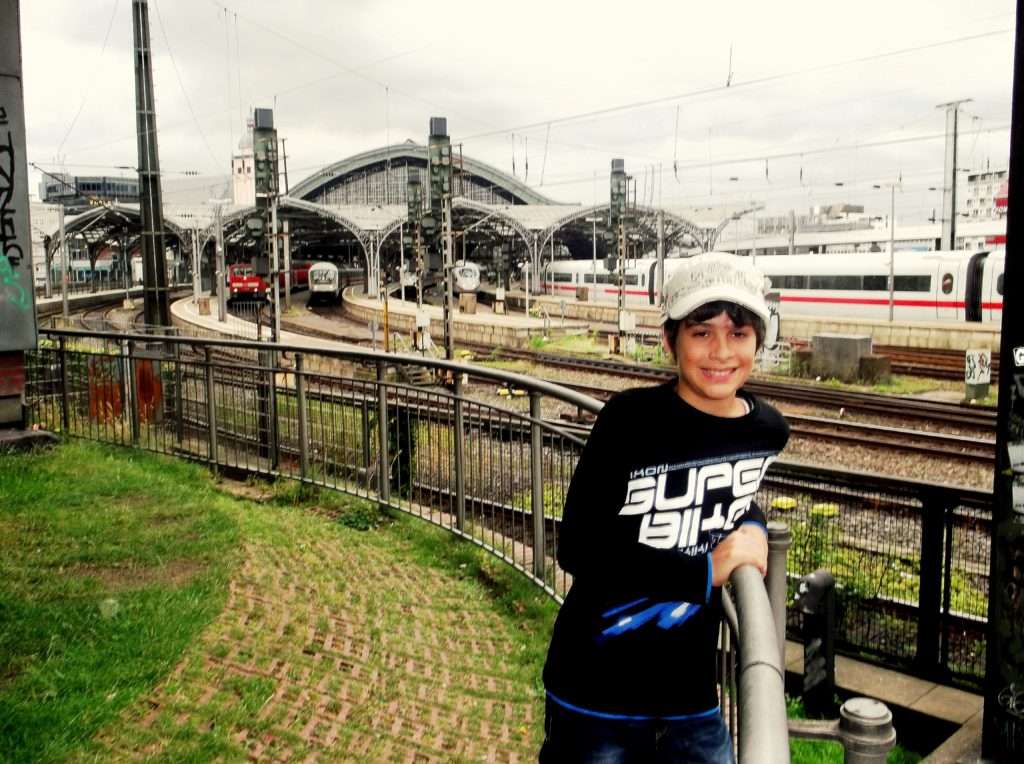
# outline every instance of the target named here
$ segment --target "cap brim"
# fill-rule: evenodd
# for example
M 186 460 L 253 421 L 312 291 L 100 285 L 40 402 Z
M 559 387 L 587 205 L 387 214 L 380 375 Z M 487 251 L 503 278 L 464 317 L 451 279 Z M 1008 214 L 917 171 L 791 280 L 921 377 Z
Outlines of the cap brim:
M 718 301 L 735 303 L 750 310 L 767 324 L 770 317 L 770 312 L 764 299 L 752 299 L 749 291 L 737 287 L 717 286 L 697 291 L 674 303 L 671 312 L 663 310 L 662 323 L 668 320 L 680 320 L 701 306 L 709 303 Z

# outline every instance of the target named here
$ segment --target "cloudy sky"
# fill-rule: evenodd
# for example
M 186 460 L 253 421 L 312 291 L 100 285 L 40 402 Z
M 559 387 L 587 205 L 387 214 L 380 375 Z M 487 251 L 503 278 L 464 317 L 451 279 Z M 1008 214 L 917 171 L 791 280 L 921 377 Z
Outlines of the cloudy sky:
M 425 141 L 430 116 L 447 116 L 450 136 L 468 155 L 489 162 L 561 202 L 607 200 L 609 160 L 622 156 L 642 199 L 674 205 L 762 201 L 771 212 L 844 201 L 865 203 L 873 211 L 887 213 L 890 193 L 871 186 L 900 180 L 897 218 L 919 221 L 939 205 L 943 160 L 944 102 L 970 97 L 961 113 L 960 164 L 973 170 L 1007 166 L 1015 4 L 1010 0 L 862 0 L 856 3 L 788 1 L 699 3 L 640 0 L 624 3 L 521 0 L 514 2 L 379 0 L 149 0 L 162 170 L 180 187 L 186 171 L 224 176 L 252 106 L 274 107 L 279 134 L 286 138 L 291 183 L 338 159 L 391 142 Z M 79 174 L 119 174 L 136 163 L 131 0 L 21 0 L 29 161 Z

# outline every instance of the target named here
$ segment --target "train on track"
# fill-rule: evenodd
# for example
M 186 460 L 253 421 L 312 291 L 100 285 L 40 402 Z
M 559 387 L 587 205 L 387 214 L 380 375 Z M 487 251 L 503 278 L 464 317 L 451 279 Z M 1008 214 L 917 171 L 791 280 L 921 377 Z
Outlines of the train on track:
M 228 266 L 226 281 L 228 300 L 267 299 L 271 296 L 271 281 L 266 277 L 257 273 L 254 265 L 247 263 L 238 263 Z M 302 290 L 308 287 L 309 281 L 310 263 L 298 261 L 292 263 L 290 272 L 291 276 L 290 282 L 292 291 Z M 285 272 L 278 272 L 279 285 L 283 290 L 286 286 Z
M 465 292 L 467 293 L 476 292 L 479 288 L 481 280 L 481 271 L 480 266 L 473 262 L 461 260 L 455 263 L 454 270 L 454 288 L 456 292 L 461 293 Z
M 1002 316 L 1005 251 L 973 251 L 896 252 L 892 295 L 894 320 L 905 321 L 1001 322 Z M 772 291 L 779 292 L 782 316 L 811 315 L 859 319 L 889 319 L 890 294 L 889 285 L 890 265 L 888 252 L 820 255 L 758 256 L 755 265 L 770 279 Z M 544 291 L 554 294 L 576 293 L 579 288 L 588 288 L 591 301 L 617 301 L 619 288 L 619 272 L 609 272 L 601 260 L 556 261 L 544 268 L 542 279 Z M 628 260 L 623 279 L 626 304 L 654 306 L 660 305 L 658 261 L 652 258 Z M 669 279 L 682 259 L 665 260 L 665 280 Z
M 333 304 L 337 302 L 340 296 L 341 284 L 339 269 L 334 263 L 321 261 L 313 264 L 308 271 L 308 279 L 310 291 L 310 302 L 319 301 L 325 301 Z

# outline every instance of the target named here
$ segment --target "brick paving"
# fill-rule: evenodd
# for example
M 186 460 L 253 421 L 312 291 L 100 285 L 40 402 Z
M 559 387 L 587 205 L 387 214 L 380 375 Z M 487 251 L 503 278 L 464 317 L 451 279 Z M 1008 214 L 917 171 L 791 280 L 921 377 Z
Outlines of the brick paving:
M 456 576 L 410 562 L 401 549 L 381 542 L 392 534 L 343 532 L 303 542 L 299 531 L 285 543 L 249 543 L 229 590 L 225 609 L 190 648 L 167 680 L 97 738 L 105 759 L 139 760 L 213 757 L 221 760 L 387 762 L 411 764 L 442 762 L 525 762 L 535 760 L 543 708 L 535 687 L 509 659 L 518 648 L 513 625 L 498 614 L 482 589 Z M 302 523 L 326 521 L 302 515 Z M 283 533 L 293 529 L 279 520 Z

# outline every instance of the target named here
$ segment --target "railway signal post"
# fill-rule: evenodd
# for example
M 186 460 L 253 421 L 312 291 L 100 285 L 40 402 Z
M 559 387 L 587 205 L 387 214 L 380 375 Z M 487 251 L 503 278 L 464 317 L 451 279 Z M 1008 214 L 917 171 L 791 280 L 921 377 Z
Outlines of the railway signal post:
M 450 139 L 447 133 L 446 117 L 432 117 L 430 121 L 430 133 L 428 143 L 430 210 L 423 220 L 424 227 L 434 232 L 435 250 L 440 249 L 442 274 L 445 281 L 443 314 L 444 318 L 444 334 L 445 356 L 448 361 L 454 359 L 454 289 L 453 285 L 454 271 L 451 214 L 452 186 L 451 177 L 452 171 Z
M 1024 303 L 1009 296 L 1024 293 L 1024 197 L 1020 192 L 1020 182 L 1024 177 L 1024 78 L 1016 76 L 1013 83 L 1009 175 L 1019 180 L 1008 204 L 1003 316 L 1000 351 L 1003 364 L 999 376 L 999 399 L 990 568 L 985 701 L 982 755 L 988 759 L 1000 761 L 1024 761 Z M 1024 0 L 1016 2 L 1015 72 L 1024 71 Z

